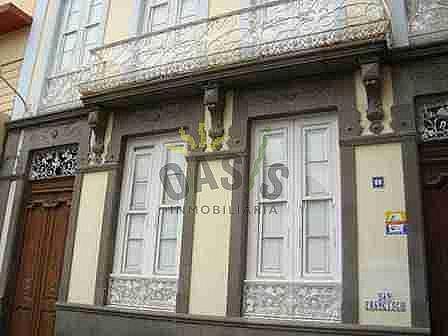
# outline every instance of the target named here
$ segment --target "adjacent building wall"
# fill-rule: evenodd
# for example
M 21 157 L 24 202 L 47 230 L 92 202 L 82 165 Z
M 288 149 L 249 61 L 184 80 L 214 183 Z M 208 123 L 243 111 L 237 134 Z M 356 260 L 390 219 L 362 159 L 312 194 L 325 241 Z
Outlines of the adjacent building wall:
M 103 216 L 107 185 L 108 175 L 107 171 L 83 175 L 82 191 L 79 208 L 72 266 L 68 302 L 84 304 L 93 304 L 95 295 L 96 277 L 98 266 L 99 247 L 103 220 Z
M 359 319 L 361 324 L 371 324 L 394 326 L 411 326 L 410 284 L 409 279 L 407 236 L 385 236 L 385 212 L 390 211 L 405 211 L 401 144 L 392 144 L 357 147 L 356 153 L 357 194 L 358 210 L 359 284 Z M 375 300 L 380 291 L 390 291 L 393 295 L 393 299 L 405 302 L 407 308 L 405 312 L 370 312 L 366 310 L 366 300 Z M 385 177 L 385 188 L 376 190 L 372 186 L 372 177 Z
M 17 89 L 21 66 L 22 64 L 27 40 L 29 32 L 29 27 L 6 34 L 0 35 L 0 73 L 5 80 L 13 87 Z M 13 110 L 15 93 L 3 80 L 0 80 L 0 155 L 2 150 L 2 146 L 5 135 L 4 123 L 9 120 L 9 118 Z

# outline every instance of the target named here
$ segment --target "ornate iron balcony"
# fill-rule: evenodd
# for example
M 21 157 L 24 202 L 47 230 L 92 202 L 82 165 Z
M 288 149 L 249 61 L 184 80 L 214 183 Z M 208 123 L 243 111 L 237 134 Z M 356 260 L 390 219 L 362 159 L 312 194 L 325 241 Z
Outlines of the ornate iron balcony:
M 390 28 L 390 22 L 387 10 L 382 0 L 280 0 L 236 11 L 220 16 L 181 25 L 103 46 L 92 50 L 93 62 L 82 74 L 71 75 L 70 81 L 78 81 L 80 92 L 84 95 L 93 95 L 112 89 L 150 81 L 163 80 L 184 74 L 213 69 L 218 69 L 224 66 L 263 59 L 300 51 L 357 41 L 386 39 Z M 59 101 L 66 95 L 76 94 L 59 80 L 49 79 L 55 82 L 55 87 L 46 92 Z M 80 99 L 78 95 L 74 97 L 74 101 Z

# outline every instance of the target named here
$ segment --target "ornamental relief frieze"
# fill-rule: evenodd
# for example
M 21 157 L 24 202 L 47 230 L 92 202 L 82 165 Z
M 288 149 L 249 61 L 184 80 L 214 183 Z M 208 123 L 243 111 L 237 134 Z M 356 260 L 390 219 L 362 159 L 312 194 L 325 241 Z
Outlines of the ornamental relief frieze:
M 325 285 L 292 283 L 278 283 L 267 281 L 247 281 L 244 287 L 243 316 L 255 318 L 284 319 L 313 320 L 333 322 L 337 322 L 341 321 L 342 294 L 342 288 L 340 284 L 329 284 Z
M 419 35 L 448 29 L 448 0 L 408 0 L 407 2 L 409 18 L 409 30 L 411 35 Z
M 138 278 L 120 277 L 111 276 L 109 284 L 109 290 L 108 303 L 109 305 L 141 309 L 152 309 L 168 311 L 174 311 L 176 306 L 177 286 L 177 280 L 173 279 L 151 278 Z

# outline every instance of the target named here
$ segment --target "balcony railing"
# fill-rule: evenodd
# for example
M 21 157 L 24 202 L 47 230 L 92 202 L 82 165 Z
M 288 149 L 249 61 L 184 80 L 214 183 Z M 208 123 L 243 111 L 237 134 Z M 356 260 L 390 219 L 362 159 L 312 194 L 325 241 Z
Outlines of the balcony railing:
M 75 75 L 71 74 L 70 82 L 78 81 L 78 87 L 83 95 L 97 94 L 112 89 L 155 80 L 162 80 L 185 74 L 251 61 L 258 61 L 266 58 L 315 48 L 326 47 L 349 42 L 386 39 L 390 25 L 388 13 L 382 0 L 280 0 L 228 13 L 228 14 L 185 24 L 114 43 L 92 50 L 93 62 L 82 74 Z M 63 83 L 55 79 L 55 87 L 47 87 L 47 93 L 59 101 L 66 95 L 75 94 Z

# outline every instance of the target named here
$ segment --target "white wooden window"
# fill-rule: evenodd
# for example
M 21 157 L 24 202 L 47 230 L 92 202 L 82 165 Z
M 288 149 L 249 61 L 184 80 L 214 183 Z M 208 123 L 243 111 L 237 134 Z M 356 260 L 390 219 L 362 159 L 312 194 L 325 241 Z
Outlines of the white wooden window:
M 208 14 L 208 0 L 140 0 L 139 8 L 141 13 L 140 21 L 138 29 L 138 33 L 142 34 L 162 30 L 169 27 L 194 21 L 202 18 L 206 18 Z
M 178 142 L 176 138 L 167 136 L 142 139 L 130 142 L 128 146 L 123 183 L 119 225 L 117 239 L 117 248 L 114 269 L 115 275 L 138 275 L 151 277 L 158 276 L 173 276 L 177 275 L 183 212 L 183 198 L 182 194 L 185 190 L 185 161 L 184 156 L 180 151 L 172 150 L 176 148 L 181 149 L 184 145 Z M 169 182 L 175 194 L 168 192 L 167 187 L 163 187 Z
M 104 0 L 66 0 L 64 3 L 62 21 L 58 41 L 58 45 L 54 73 L 62 73 L 77 70 L 80 66 L 89 62 L 89 50 L 95 47 L 99 46 L 102 34 L 105 11 Z
M 338 139 L 337 121 L 332 117 L 320 117 L 258 122 L 253 129 L 252 163 L 258 161 L 260 170 L 250 194 L 250 207 L 248 253 L 248 280 L 328 281 L 339 281 L 341 273 L 340 260 L 340 213 Z M 278 169 L 276 175 L 282 187 L 281 191 L 274 188 L 273 169 L 276 165 Z M 280 169 L 288 172 L 289 176 L 281 174 Z

